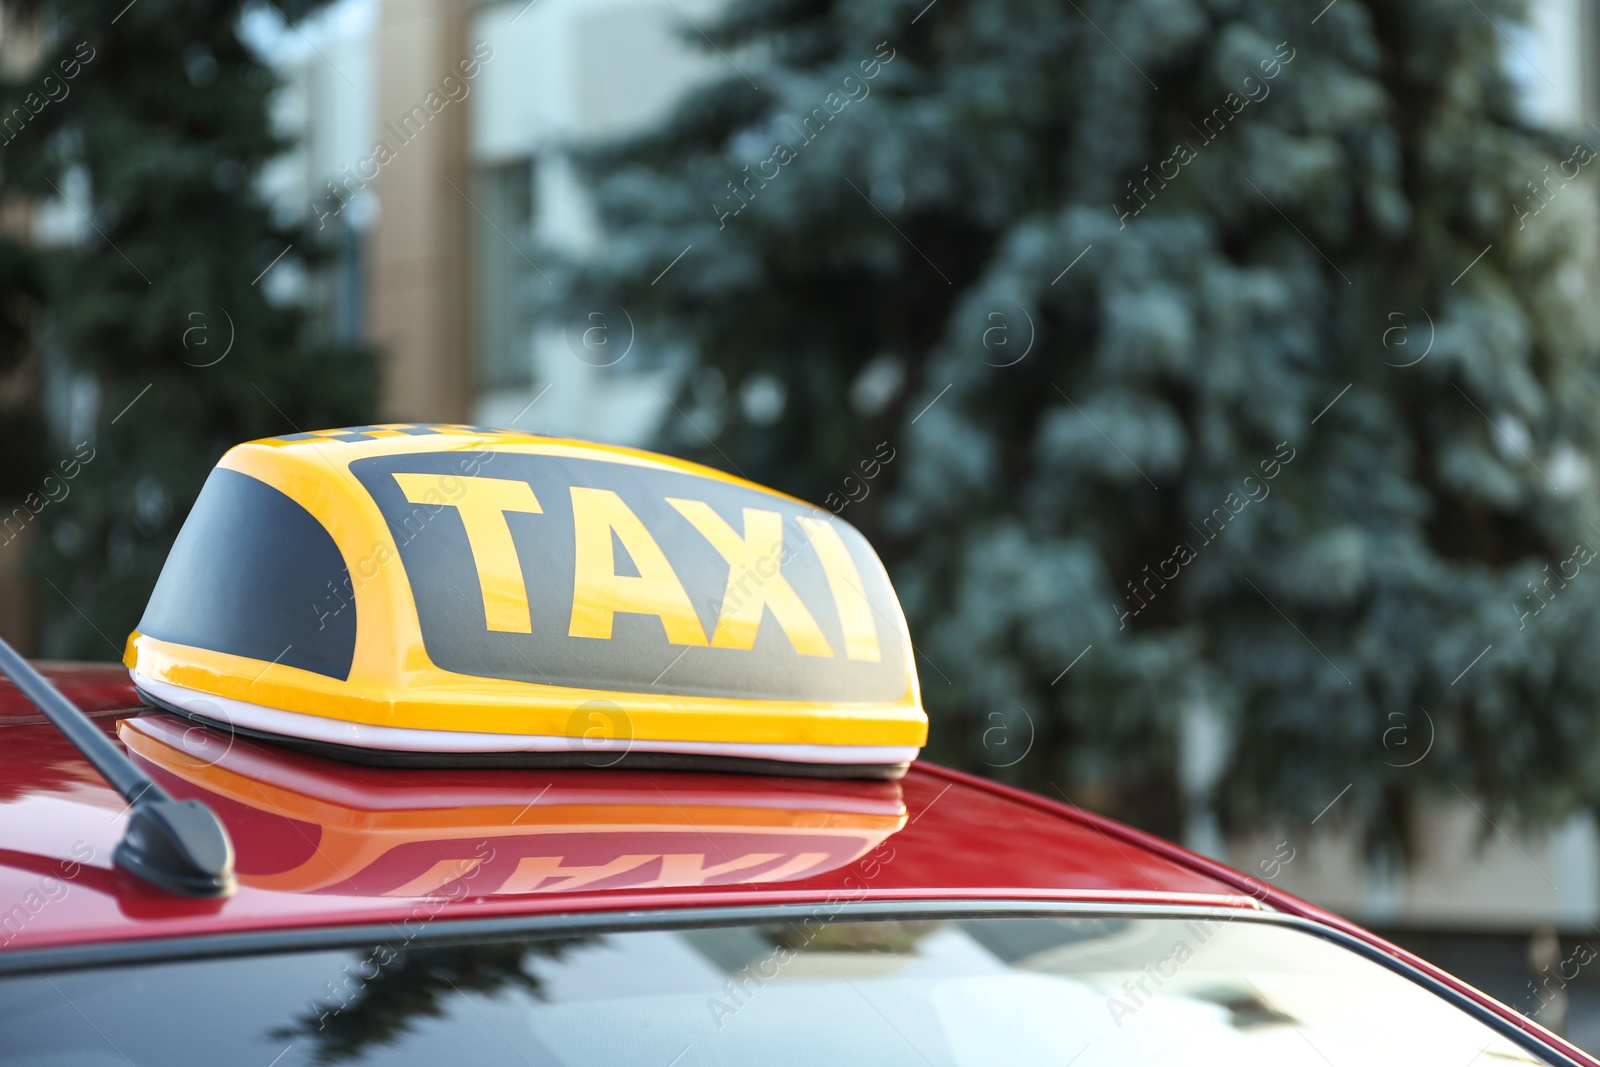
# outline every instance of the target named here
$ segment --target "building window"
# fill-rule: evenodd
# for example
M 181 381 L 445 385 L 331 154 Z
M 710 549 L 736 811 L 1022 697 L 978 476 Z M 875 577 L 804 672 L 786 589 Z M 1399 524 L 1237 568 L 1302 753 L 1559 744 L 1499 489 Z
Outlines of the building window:
M 532 249 L 534 213 L 534 164 L 527 159 L 480 168 L 474 183 L 477 225 L 476 246 L 477 355 L 480 386 L 491 389 L 529 385 L 533 380 L 532 319 L 525 294 L 534 274 Z

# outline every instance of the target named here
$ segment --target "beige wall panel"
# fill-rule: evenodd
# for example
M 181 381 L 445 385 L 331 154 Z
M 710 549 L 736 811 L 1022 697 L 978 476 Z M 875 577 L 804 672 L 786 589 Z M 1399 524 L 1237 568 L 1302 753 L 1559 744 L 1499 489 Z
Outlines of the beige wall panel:
M 470 282 L 471 189 L 467 155 L 469 109 L 466 101 L 449 101 L 422 125 L 419 118 L 408 127 L 405 121 L 470 52 L 465 30 L 469 8 L 460 0 L 382 0 L 376 37 L 378 135 L 394 154 L 373 183 L 380 207 L 370 246 L 369 316 L 371 337 L 384 353 L 381 416 L 391 420 L 460 422 L 468 418 L 472 393 Z

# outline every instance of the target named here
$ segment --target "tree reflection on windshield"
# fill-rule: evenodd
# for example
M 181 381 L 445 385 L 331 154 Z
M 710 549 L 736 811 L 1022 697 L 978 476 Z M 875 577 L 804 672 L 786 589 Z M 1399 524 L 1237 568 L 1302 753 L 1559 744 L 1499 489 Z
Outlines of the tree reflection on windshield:
M 268 1031 L 272 1039 L 291 1042 L 306 1041 L 315 1046 L 313 1060 L 318 1066 L 354 1062 L 371 1049 L 395 1045 L 425 1019 L 442 1019 L 450 1012 L 450 999 L 470 992 L 493 996 L 508 990 L 520 991 L 535 999 L 545 999 L 541 979 L 529 966 L 531 956 L 559 961 L 570 949 L 595 939 L 588 935 L 525 941 L 395 948 L 383 943 L 355 957 L 326 983 L 324 994 L 290 1025 Z

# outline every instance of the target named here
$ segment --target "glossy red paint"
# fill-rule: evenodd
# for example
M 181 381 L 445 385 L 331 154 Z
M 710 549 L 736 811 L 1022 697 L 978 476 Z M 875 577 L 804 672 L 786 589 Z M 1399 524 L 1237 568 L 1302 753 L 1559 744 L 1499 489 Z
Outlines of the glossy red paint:
M 40 716 L 25 716 L 16 693 L 0 693 L 0 902 L 28 901 L 26 921 L 0 927 L 0 946 L 14 950 L 115 940 L 407 919 L 425 905 L 431 918 L 839 899 L 999 898 L 1187 902 L 1255 907 L 1238 888 L 1181 860 L 1129 846 L 1100 825 L 1002 797 L 982 783 L 920 765 L 900 783 L 838 782 L 748 776 L 593 770 L 399 771 L 346 764 L 214 732 L 138 706 L 125 681 L 120 709 L 106 708 L 105 671 L 55 672 L 55 679 L 74 699 L 86 679 L 101 700 L 94 719 L 174 796 L 202 798 L 218 812 L 236 843 L 241 887 L 228 901 L 196 902 L 164 894 L 122 874 L 109 861 L 126 821 L 123 802 Z M 573 885 L 575 867 L 593 875 L 609 863 L 612 869 L 584 885 Z M 536 880 L 540 858 L 563 857 L 543 880 Z M 631 868 L 618 861 L 647 856 Z
M 236 843 L 241 888 L 230 900 L 201 902 L 163 894 L 113 868 L 109 856 L 127 821 L 123 802 L 9 684 L 0 682 L 0 952 L 115 941 L 368 923 L 701 906 L 860 900 L 1018 900 L 1156 903 L 1271 909 L 1311 919 L 1372 944 L 1460 991 L 1581 1063 L 1600 1064 L 1524 1017 L 1404 951 L 1305 901 L 1159 839 L 1069 806 L 921 762 L 898 784 L 632 771 L 399 771 L 348 765 L 206 730 L 140 706 L 122 667 L 44 665 L 45 671 L 174 796 L 202 798 L 221 816 Z

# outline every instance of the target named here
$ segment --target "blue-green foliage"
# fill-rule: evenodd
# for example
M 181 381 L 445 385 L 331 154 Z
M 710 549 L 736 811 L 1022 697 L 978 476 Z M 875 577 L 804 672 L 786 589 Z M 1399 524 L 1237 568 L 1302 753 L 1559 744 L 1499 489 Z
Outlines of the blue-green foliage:
M 728 60 L 727 72 L 645 136 L 585 156 L 609 238 L 601 256 L 568 266 L 558 285 L 563 314 L 620 303 L 637 321 L 641 348 L 692 351 L 699 362 L 661 428 L 663 443 L 822 503 L 885 440 L 898 451 L 864 497 L 842 511 L 880 545 L 908 608 L 937 754 L 1050 791 L 1052 785 L 1172 829 L 1180 721 L 1208 706 L 1232 739 L 1213 800 L 1232 825 L 1308 819 L 1353 781 L 1337 815 L 1390 840 L 1418 799 L 1464 790 L 1537 822 L 1592 801 L 1600 784 L 1600 573 L 1575 562 L 1545 585 L 1580 544 L 1598 549 L 1594 181 L 1575 146 L 1595 131 L 1536 131 L 1521 116 L 1490 15 L 1514 23 L 1518 5 L 1417 0 L 1316 0 L 957 0 L 842 3 L 736 0 L 712 35 Z M 739 402 L 752 380 L 780 382 L 785 403 L 777 419 L 747 417 Z M 861 377 L 905 381 L 882 407 L 862 402 Z M 828 121 L 802 125 L 833 93 L 851 96 Z
M 82 0 L 7 4 L 7 19 L 36 18 L 45 32 L 38 62 L 0 77 L 0 196 L 82 224 L 79 240 L 67 245 L 27 242 L 23 226 L 7 228 L 0 244 L 0 356 L 34 361 L 37 382 L 51 363 L 55 382 L 94 386 L 98 396 L 92 427 L 75 427 L 94 443 L 62 439 L 35 446 L 46 463 L 73 462 L 70 484 L 36 475 L 13 489 L 45 501 L 27 525 L 34 553 L 43 654 L 118 659 L 189 506 L 222 451 L 241 440 L 324 426 L 370 421 L 375 384 L 369 355 L 313 334 L 302 311 L 267 295 L 280 280 L 263 271 L 292 272 L 317 259 L 314 235 L 274 217 L 258 186 L 263 166 L 286 148 L 268 113 L 277 78 L 240 37 L 243 0 L 144 0 L 107 4 Z M 317 3 L 283 4 L 283 17 L 302 18 Z

